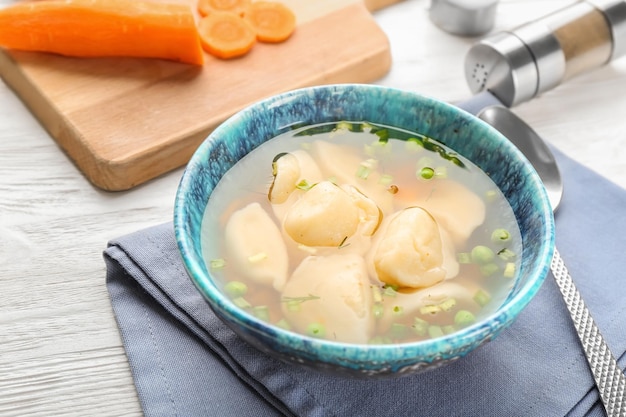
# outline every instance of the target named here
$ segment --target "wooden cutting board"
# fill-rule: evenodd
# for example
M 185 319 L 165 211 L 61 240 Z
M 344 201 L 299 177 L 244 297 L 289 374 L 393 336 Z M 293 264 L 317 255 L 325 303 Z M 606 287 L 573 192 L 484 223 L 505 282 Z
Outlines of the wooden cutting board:
M 388 39 L 372 18 L 370 11 L 400 0 L 290 0 L 285 2 L 296 12 L 298 25 L 295 33 L 287 42 L 275 45 L 258 43 L 248 55 L 240 59 L 224 61 L 208 56 L 205 65 L 200 68 L 163 60 L 123 58 L 90 59 L 70 58 L 50 54 L 0 50 L 0 75 L 30 109 L 60 146 L 94 185 L 106 190 L 126 190 L 185 164 L 198 146 L 214 128 L 241 108 L 273 94 L 310 85 L 349 82 L 370 82 L 384 75 L 391 65 Z

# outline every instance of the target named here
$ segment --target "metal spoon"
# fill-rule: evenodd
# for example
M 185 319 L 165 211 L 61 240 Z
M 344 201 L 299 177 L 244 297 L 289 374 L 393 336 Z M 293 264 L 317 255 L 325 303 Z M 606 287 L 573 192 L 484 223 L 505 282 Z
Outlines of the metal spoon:
M 590 367 L 606 412 L 609 417 L 626 417 L 626 378 L 601 334 L 574 283 L 559 253 L 555 248 L 551 269 L 569 311 Z M 563 192 L 563 185 L 557 163 L 551 151 L 541 137 L 528 125 L 507 108 L 499 106 L 491 106 L 480 111 L 477 116 L 498 130 L 520 149 L 532 164 L 542 180 L 546 188 L 553 211 L 558 208 Z

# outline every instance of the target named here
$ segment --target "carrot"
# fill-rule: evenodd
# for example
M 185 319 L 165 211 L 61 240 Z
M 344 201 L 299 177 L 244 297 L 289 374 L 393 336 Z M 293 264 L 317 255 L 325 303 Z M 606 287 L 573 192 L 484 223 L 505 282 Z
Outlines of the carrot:
M 257 1 L 252 3 L 244 15 L 244 19 L 248 21 L 257 33 L 257 39 L 262 42 L 282 42 L 291 36 L 295 29 L 296 23 L 296 19 L 294 14 L 288 7 L 281 3 L 270 1 Z
M 243 19 L 236 14 L 228 12 L 213 12 L 199 21 L 198 26 L 198 30 L 202 46 L 206 51 L 215 56 L 221 58 L 226 59 L 238 57 L 247 53 L 254 45 L 256 41 L 256 34 L 252 27 Z
M 46 0 L 44 1 L 18 3 L 0 10 L 0 46 L 11 49 L 55 53 L 68 56 L 85 57 L 109 57 L 118 56 L 168 59 L 196 65 L 203 65 L 204 57 L 191 8 L 187 5 L 179 4 L 170 4 L 133 0 Z
M 242 16 L 244 12 L 248 7 L 250 3 L 250 0 L 198 0 L 197 5 L 199 13 L 203 16 L 206 16 L 213 12 L 220 11 L 225 11 L 234 13 L 238 15 Z

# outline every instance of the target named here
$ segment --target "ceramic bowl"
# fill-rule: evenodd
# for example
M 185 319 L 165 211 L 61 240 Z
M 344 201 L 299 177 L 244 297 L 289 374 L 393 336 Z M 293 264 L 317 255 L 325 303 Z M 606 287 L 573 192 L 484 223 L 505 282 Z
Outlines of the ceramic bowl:
M 184 173 L 176 196 L 174 220 L 176 238 L 184 264 L 191 278 L 217 316 L 243 339 L 265 352 L 286 361 L 334 373 L 372 377 L 404 375 L 438 367 L 462 357 L 495 337 L 512 323 L 537 292 L 548 273 L 554 245 L 554 221 L 546 192 L 538 176 L 528 161 L 504 136 L 477 118 L 449 104 L 411 92 L 378 86 L 344 84 L 308 88 L 287 92 L 256 103 L 234 115 L 217 128 L 195 152 Z M 464 329 L 440 338 L 410 343 L 383 345 L 367 345 L 347 344 L 307 337 L 274 326 L 258 319 L 235 306 L 219 289 L 202 254 L 201 245 L 201 224 L 209 196 L 222 177 L 238 160 L 264 142 L 296 125 L 305 125 L 343 120 L 366 121 L 399 127 L 437 139 L 472 161 L 490 175 L 509 201 L 519 223 L 523 244 L 521 267 L 512 292 L 494 314 Z

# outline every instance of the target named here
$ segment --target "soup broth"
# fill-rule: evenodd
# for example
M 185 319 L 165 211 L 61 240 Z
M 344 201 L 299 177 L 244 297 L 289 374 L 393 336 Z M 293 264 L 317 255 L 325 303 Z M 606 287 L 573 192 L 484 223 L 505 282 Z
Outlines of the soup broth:
M 517 277 L 522 250 L 520 233 L 511 207 L 492 180 L 474 164 L 436 140 L 404 130 L 362 122 L 342 122 L 303 127 L 284 133 L 258 147 L 230 169 L 212 192 L 203 221 L 202 251 L 214 277 L 236 305 L 265 321 L 309 336 L 351 343 L 399 343 L 439 337 L 472 324 L 495 311 L 511 291 Z

